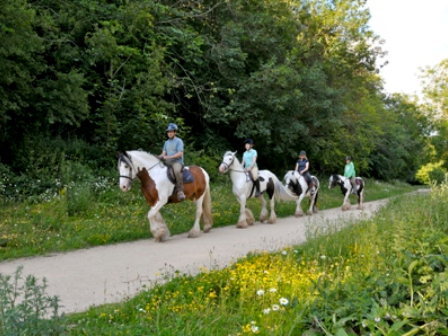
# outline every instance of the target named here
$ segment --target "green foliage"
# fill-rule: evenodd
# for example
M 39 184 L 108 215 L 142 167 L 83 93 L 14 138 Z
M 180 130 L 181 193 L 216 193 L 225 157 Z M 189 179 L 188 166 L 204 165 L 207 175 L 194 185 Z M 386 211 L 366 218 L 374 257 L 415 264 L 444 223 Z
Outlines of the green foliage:
M 23 335 L 52 336 L 63 335 L 63 327 L 61 323 L 61 318 L 58 313 L 59 305 L 59 301 L 58 297 L 50 297 L 46 292 L 47 284 L 45 278 L 41 282 L 32 275 L 28 275 L 25 279 L 22 274 L 22 267 L 19 267 L 12 276 L 0 274 L 0 335 L 15 336 Z
M 145 331 L 152 334 L 239 335 L 249 334 L 274 335 L 442 335 L 447 333 L 448 312 L 446 308 L 448 235 L 446 224 L 448 217 L 448 185 L 443 184 L 427 194 L 418 193 L 393 199 L 375 217 L 362 222 L 341 227 L 340 222 L 326 223 L 309 228 L 307 243 L 274 253 L 263 253 L 249 256 L 224 269 L 204 269 L 197 277 L 176 272 L 163 275 L 145 291 L 126 302 L 93 308 L 86 312 L 69 316 L 66 323 L 77 326 L 69 331 L 71 335 L 113 333 L 119 336 Z

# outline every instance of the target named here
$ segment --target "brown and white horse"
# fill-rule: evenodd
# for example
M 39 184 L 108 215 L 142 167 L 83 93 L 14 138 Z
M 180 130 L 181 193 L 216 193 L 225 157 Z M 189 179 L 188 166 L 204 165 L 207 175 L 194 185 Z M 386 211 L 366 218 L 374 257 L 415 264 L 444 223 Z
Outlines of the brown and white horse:
M 118 155 L 119 185 L 123 191 L 129 191 L 132 185 L 132 181 L 137 177 L 141 180 L 141 185 L 142 191 L 151 209 L 148 213 L 148 218 L 150 225 L 150 229 L 156 241 L 165 241 L 170 235 L 169 230 L 159 210 L 167 203 L 179 203 L 175 189 L 175 185 L 167 176 L 167 166 L 156 156 L 144 151 L 126 151 Z M 201 235 L 200 226 L 200 221 L 202 216 L 203 228 L 203 232 L 209 232 L 212 227 L 211 200 L 210 192 L 209 175 L 203 168 L 196 166 L 192 166 L 183 168 L 188 169 L 193 177 L 193 181 L 188 183 L 184 183 L 184 192 L 185 196 L 196 204 L 196 215 L 194 224 L 188 235 L 189 238 L 195 238 Z

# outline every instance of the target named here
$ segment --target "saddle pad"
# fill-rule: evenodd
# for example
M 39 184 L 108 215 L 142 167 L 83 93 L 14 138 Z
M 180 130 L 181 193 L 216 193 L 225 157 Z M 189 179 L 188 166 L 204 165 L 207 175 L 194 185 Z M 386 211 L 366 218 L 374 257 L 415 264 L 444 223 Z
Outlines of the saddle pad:
M 194 182 L 194 177 L 190 170 L 186 167 L 182 170 L 183 182 L 185 184 L 186 184 Z M 172 173 L 172 168 L 168 168 L 167 171 L 167 176 L 170 181 L 174 184 L 175 184 L 175 180 Z

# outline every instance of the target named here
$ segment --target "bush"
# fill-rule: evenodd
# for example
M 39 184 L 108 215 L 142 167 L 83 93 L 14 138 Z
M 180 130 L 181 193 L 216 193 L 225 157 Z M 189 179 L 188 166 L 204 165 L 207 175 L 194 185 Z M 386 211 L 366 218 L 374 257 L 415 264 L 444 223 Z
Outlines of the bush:
M 62 329 L 58 313 L 59 303 L 58 297 L 49 297 L 45 292 L 47 286 L 45 277 L 41 283 L 32 275 L 30 275 L 23 279 L 22 272 L 22 267 L 18 267 L 13 277 L 6 275 L 0 274 L 0 335 L 6 335 L 10 336 L 21 335 L 25 335 L 30 336 L 37 335 L 41 336 L 46 335 L 62 335 Z
M 443 168 L 437 167 L 430 171 L 428 175 L 430 181 L 435 184 L 438 185 L 440 185 L 445 181 L 447 174 L 445 170 Z
M 421 167 L 416 174 L 416 179 L 420 182 L 428 185 L 432 183 L 438 184 L 438 185 L 442 183 L 445 179 L 446 174 L 447 174 L 446 170 L 442 167 L 445 161 L 441 161 L 437 163 L 430 163 Z

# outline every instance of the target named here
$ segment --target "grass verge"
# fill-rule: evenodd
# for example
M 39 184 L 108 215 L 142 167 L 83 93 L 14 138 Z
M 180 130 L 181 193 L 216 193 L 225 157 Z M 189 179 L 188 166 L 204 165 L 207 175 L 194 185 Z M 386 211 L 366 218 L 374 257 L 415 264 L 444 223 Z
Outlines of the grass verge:
M 114 180 L 102 180 L 100 184 L 92 182 L 73 184 L 61 190 L 58 195 L 44 199 L 38 204 L 29 202 L 0 204 L 0 261 L 8 259 L 58 252 L 147 238 L 151 237 L 147 215 L 149 208 L 140 191 L 139 181 L 135 182 L 132 190 L 128 194 L 120 191 Z M 237 201 L 231 190 L 232 186 L 227 176 L 222 176 L 219 182 L 211 186 L 214 227 L 233 225 L 237 222 L 239 209 Z M 187 232 L 193 225 L 195 212 L 194 204 L 189 201 L 181 204 L 165 206 L 161 212 L 167 223 L 172 234 Z M 416 188 L 400 182 L 388 183 L 367 180 L 365 202 L 406 193 Z M 322 181 L 318 205 L 321 210 L 341 206 L 342 196 L 339 189 L 329 190 L 327 181 Z M 293 216 L 296 206 L 295 202 L 281 202 L 276 204 L 277 217 Z M 248 205 L 256 215 L 262 210 L 258 200 L 250 199 Z M 308 202 L 304 200 L 301 207 L 305 208 Z M 353 195 L 352 202 L 356 202 Z
M 448 185 L 433 189 L 430 194 L 415 194 L 395 198 L 373 218 L 341 229 L 334 223 L 322 223 L 321 230 L 310 230 L 307 242 L 303 245 L 286 248 L 282 251 L 249 256 L 223 270 L 205 270 L 195 277 L 185 274 L 167 274 L 164 283 L 155 284 L 129 301 L 90 309 L 86 312 L 66 317 L 66 335 L 243 335 L 247 334 L 272 335 L 447 335 L 448 261 Z

